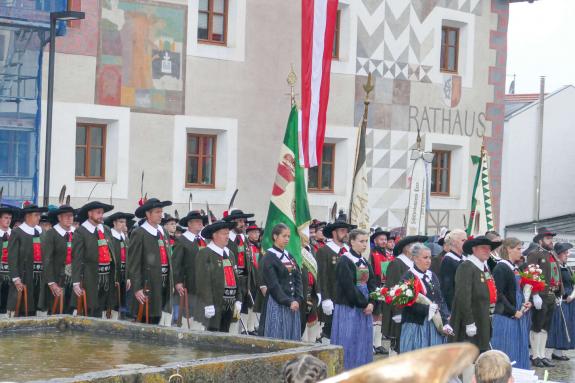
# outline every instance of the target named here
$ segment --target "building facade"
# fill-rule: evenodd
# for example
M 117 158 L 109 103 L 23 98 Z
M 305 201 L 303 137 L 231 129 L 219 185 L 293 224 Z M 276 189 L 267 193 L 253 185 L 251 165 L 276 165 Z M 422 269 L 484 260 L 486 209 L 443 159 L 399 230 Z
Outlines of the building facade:
M 68 26 L 66 35 L 57 39 L 56 49 L 54 121 L 50 199 L 54 203 L 62 185 L 66 185 L 75 205 L 82 205 L 88 198 L 110 200 L 120 209 L 134 210 L 142 192 L 173 201 L 178 212 L 186 211 L 191 192 L 195 208 L 205 208 L 206 200 L 217 216 L 225 209 L 236 187 L 239 191 L 235 205 L 256 214 L 257 222 L 264 222 L 290 106 L 289 88 L 285 82 L 291 64 L 299 74 L 301 34 L 301 1 L 291 0 L 111 0 L 89 1 L 76 0 L 67 5 L 86 12 L 86 19 Z M 498 217 L 503 132 L 506 43 L 509 1 L 501 0 L 340 0 L 334 50 L 323 165 L 309 171 L 310 206 L 313 216 L 325 220 L 333 203 L 349 207 L 356 136 L 363 108 L 363 84 L 371 71 L 375 87 L 370 108 L 367 136 L 371 223 L 392 228 L 402 226 L 405 215 L 410 166 L 409 151 L 414 147 L 419 129 L 425 149 L 437 153 L 430 167 L 432 189 L 428 222 L 429 233 L 435 233 L 441 226 L 462 227 L 469 210 L 475 169 L 470 159 L 485 145 L 491 157 L 491 179 L 495 221 Z M 43 140 L 37 167 L 43 169 Z M 37 182 L 43 183 L 41 171 Z

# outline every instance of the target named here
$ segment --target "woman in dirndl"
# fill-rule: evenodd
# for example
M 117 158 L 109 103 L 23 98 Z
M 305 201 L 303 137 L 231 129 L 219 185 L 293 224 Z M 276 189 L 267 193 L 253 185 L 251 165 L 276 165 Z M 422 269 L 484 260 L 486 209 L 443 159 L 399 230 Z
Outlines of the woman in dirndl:
M 507 238 L 502 242 L 499 255 L 502 259 L 498 262 L 493 271 L 493 275 L 497 290 L 497 299 L 492 320 L 492 332 L 491 345 L 493 349 L 497 349 L 507 354 L 511 361 L 517 363 L 513 366 L 524 370 L 530 368 L 529 351 L 529 333 L 531 325 L 531 313 L 527 310 L 531 309 L 531 302 L 525 301 L 520 283 L 520 277 L 517 265 L 522 260 L 522 242 L 516 238 Z
M 441 291 L 438 277 L 431 270 L 431 250 L 422 243 L 414 243 L 411 248 L 414 265 L 403 277 L 404 281 L 414 279 L 421 289 L 419 293 L 427 297 L 430 304 L 416 303 L 403 309 L 401 321 L 400 352 L 402 353 L 442 344 L 446 342 L 445 334 L 453 334 L 453 330 L 448 323 L 449 311 Z M 440 321 L 433 318 L 439 313 Z
M 368 295 L 376 289 L 376 280 L 372 269 L 368 262 L 360 255 L 367 249 L 369 237 L 367 232 L 355 228 L 349 234 L 351 250 L 338 259 L 336 267 L 336 295 L 334 301 L 335 305 L 332 325 L 331 344 L 344 346 L 344 369 L 352 369 L 371 362 L 373 358 L 373 321 L 372 314 L 375 302 Z
M 301 340 L 301 332 L 300 306 L 303 300 L 301 272 L 295 260 L 285 249 L 290 241 L 290 230 L 284 223 L 278 223 L 272 230 L 273 247 L 268 249 L 261 264 L 264 285 L 266 286 L 266 292 L 260 325 L 259 333 L 266 337 L 290 340 Z
M 573 275 L 571 269 L 566 263 L 569 256 L 569 251 L 573 246 L 568 243 L 556 243 L 554 249 L 560 264 L 560 270 L 563 289 L 563 295 L 556 298 L 560 305 L 554 310 L 549 334 L 546 346 L 548 348 L 554 349 L 551 356 L 553 360 L 564 361 L 568 361 L 570 358 L 564 355 L 564 351 L 575 349 L 575 327 L 574 323 L 575 319 L 575 308 L 574 297 L 572 296 L 573 290 Z M 560 295 L 560 292 L 555 293 Z

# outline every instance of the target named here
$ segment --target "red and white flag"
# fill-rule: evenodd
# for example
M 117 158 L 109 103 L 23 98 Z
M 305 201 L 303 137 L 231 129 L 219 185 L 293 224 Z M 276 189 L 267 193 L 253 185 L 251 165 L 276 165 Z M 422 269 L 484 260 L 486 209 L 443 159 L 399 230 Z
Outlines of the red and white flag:
M 307 168 L 317 166 L 321 160 L 326 124 L 326 114 L 329 96 L 331 62 L 338 4 L 338 0 L 302 0 L 302 104 L 301 127 L 302 155 L 301 164 Z

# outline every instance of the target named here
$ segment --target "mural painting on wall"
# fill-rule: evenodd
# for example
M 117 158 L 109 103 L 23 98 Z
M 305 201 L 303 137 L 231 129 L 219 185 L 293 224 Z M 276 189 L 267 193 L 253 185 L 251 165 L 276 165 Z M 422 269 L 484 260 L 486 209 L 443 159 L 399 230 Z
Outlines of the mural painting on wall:
M 123 0 L 103 0 L 101 10 L 96 93 L 96 102 L 100 104 L 131 107 L 134 111 L 171 114 L 182 114 L 184 109 L 186 26 L 187 7 L 168 4 Z

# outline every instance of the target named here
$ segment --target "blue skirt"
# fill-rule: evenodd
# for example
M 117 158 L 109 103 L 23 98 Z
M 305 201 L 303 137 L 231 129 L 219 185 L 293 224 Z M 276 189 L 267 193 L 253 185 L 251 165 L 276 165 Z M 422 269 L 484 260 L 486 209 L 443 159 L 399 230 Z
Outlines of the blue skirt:
M 264 337 L 300 341 L 301 339 L 301 326 L 300 313 L 292 311 L 289 307 L 278 304 L 269 294 L 266 306 L 266 312 L 264 332 Z
M 522 369 L 530 369 L 529 350 L 529 335 L 531 324 L 531 310 L 525 313 L 519 320 L 502 315 L 494 314 L 492 320 L 492 332 L 491 345 L 493 349 L 499 350 L 507 354 L 511 361 L 516 361 L 514 367 Z M 524 297 L 519 283 L 520 277 L 516 275 L 516 310 L 519 311 L 523 304 Z
M 424 348 L 442 344 L 446 342 L 446 338 L 437 331 L 432 321 L 425 320 L 423 324 L 421 325 L 414 323 L 403 323 L 401 328 L 400 347 L 400 353 L 403 353 Z
M 336 304 L 334 309 L 330 344 L 343 346 L 344 352 L 344 369 L 349 370 L 367 364 L 373 361 L 373 322 L 372 315 L 365 315 L 362 308 L 354 308 L 344 305 Z M 367 286 L 357 286 L 361 290 L 367 292 Z
M 568 336 L 572 338 L 575 334 L 572 333 L 573 325 L 573 308 L 575 307 L 574 302 L 568 303 L 562 302 L 561 306 L 556 306 L 552 317 L 551 328 L 549 332 L 546 347 L 561 350 L 567 350 L 574 349 L 573 344 L 573 339 L 569 340 Z M 565 322 L 563 319 L 564 315 Z

